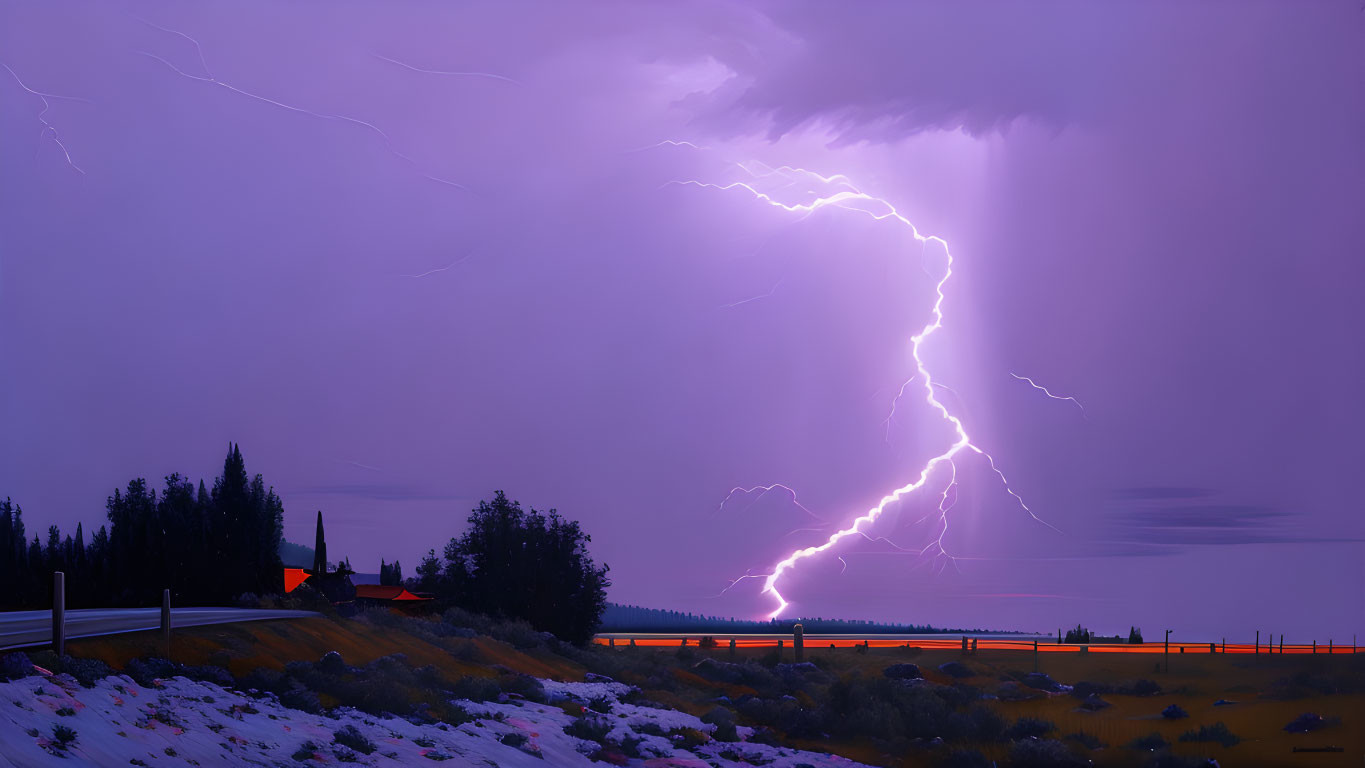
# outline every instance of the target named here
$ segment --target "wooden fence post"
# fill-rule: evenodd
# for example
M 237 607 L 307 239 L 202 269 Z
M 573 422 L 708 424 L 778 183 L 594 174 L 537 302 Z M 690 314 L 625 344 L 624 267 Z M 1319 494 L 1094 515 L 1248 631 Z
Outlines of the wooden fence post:
M 1282 633 L 1280 636 L 1280 641 L 1279 646 L 1280 644 L 1279 652 L 1283 655 L 1284 637 Z
M 1259 654 L 1259 650 L 1260 648 L 1259 643 L 1259 639 L 1260 633 L 1258 629 L 1256 632 L 1256 637 L 1254 654 Z
M 729 641 L 729 653 L 732 658 L 736 654 L 736 645 L 737 647 L 736 639 L 732 637 Z
M 803 627 L 800 623 L 796 623 L 793 629 L 793 644 L 795 656 L 796 663 L 802 663 L 804 659 L 804 648 Z
M 161 610 L 161 631 L 164 649 L 168 660 L 171 658 L 171 593 L 169 589 L 164 589 Z
M 608 647 L 614 649 L 615 647 L 615 638 L 608 638 Z
M 1034 668 L 1035 673 L 1039 671 L 1039 647 L 1038 640 L 1034 639 L 1033 644 Z
M 60 657 L 64 655 L 65 639 L 65 610 L 64 587 L 64 573 L 59 571 L 53 574 L 52 632 L 52 643 L 54 652 Z

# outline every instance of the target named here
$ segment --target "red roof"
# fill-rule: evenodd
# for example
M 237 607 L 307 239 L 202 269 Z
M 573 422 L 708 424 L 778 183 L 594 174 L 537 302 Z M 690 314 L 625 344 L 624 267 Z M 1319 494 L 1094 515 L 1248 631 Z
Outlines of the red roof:
M 307 570 L 299 568 L 284 568 L 284 584 L 286 593 L 291 592 L 309 578 L 310 574 Z
M 397 601 L 418 601 L 431 599 L 417 596 L 400 586 L 368 585 L 356 585 L 356 598 Z

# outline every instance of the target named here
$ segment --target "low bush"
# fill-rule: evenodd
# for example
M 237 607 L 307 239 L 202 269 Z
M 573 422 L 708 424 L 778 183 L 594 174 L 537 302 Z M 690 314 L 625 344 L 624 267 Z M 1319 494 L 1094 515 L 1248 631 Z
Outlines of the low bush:
M 1102 749 L 1106 745 L 1096 736 L 1083 731 L 1067 735 L 1067 740 L 1073 741 L 1090 750 Z
M 1041 738 L 1055 730 L 1055 725 L 1050 721 L 1029 717 L 1024 717 L 1015 721 L 1005 732 L 1005 738 L 1011 741 L 1032 738 Z
M 1014 742 L 1010 750 L 1007 765 L 1011 768 L 1088 768 L 1090 761 L 1073 753 L 1064 743 L 1056 740 L 1024 740 Z
M 12 652 L 0 656 L 0 680 L 13 680 L 37 674 L 33 669 L 33 664 L 26 654 L 22 652 Z
M 1292 733 L 1306 733 L 1340 723 L 1339 718 L 1328 718 L 1312 713 L 1303 713 L 1284 727 L 1283 730 Z
M 60 749 L 65 749 L 76 742 L 78 737 L 76 731 L 72 728 L 63 724 L 54 725 L 53 732 L 53 741 Z
M 978 750 L 972 749 L 959 749 L 949 753 L 937 763 L 938 768 L 994 768 L 995 763 Z
M 344 746 L 366 755 L 373 753 L 376 749 L 374 743 L 353 725 L 347 725 L 334 732 L 333 742 Z
M 1165 749 L 1169 746 L 1169 742 L 1158 732 L 1153 732 L 1147 735 L 1139 737 L 1130 742 L 1128 746 L 1132 749 L 1140 751 L 1153 751 Z
M 1241 741 L 1240 737 L 1232 733 L 1224 723 L 1220 721 L 1211 726 L 1205 725 L 1196 730 L 1191 730 L 1184 733 L 1178 738 L 1179 742 L 1216 742 L 1225 747 L 1232 747 Z
M 564 728 L 564 732 L 570 736 L 604 745 L 612 727 L 611 723 L 601 718 L 593 716 L 584 716 L 576 719 Z

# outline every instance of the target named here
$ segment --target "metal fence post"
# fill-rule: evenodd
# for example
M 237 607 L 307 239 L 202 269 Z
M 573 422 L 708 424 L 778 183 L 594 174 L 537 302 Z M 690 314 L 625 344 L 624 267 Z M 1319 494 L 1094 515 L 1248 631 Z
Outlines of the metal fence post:
M 65 613 L 64 572 L 54 572 L 53 579 L 52 628 L 52 643 L 54 652 L 60 657 L 64 655 L 65 641 Z
M 171 656 L 171 591 L 165 588 L 163 591 L 161 610 L 161 631 L 163 644 L 168 661 Z

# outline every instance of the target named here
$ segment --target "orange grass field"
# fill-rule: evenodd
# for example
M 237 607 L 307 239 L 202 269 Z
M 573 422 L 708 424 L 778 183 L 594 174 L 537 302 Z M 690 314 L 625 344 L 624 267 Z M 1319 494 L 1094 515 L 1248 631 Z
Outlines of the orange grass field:
M 888 664 L 913 660 L 933 682 L 953 682 L 935 668 L 944 661 L 961 660 L 979 674 L 965 682 L 989 689 L 998 678 L 1033 671 L 1034 665 L 1060 682 L 1118 684 L 1144 678 L 1157 682 L 1165 692 L 1151 697 L 1103 695 L 1112 706 L 1094 713 L 1079 710 L 1077 699 L 1065 694 L 1023 702 L 995 702 L 992 706 L 1009 721 L 1026 716 L 1050 720 L 1058 727 L 1054 739 L 1083 730 L 1109 745 L 1088 755 L 1099 765 L 1140 765 L 1143 755 L 1124 746 L 1137 737 L 1157 731 L 1173 744 L 1174 753 L 1211 755 L 1225 766 L 1360 766 L 1365 753 L 1365 694 L 1319 694 L 1284 701 L 1263 696 L 1277 681 L 1305 673 L 1330 680 L 1341 674 L 1359 679 L 1365 672 L 1365 654 L 1335 653 L 1254 654 L 1229 645 L 1227 654 L 1172 649 L 1169 674 L 1164 669 L 1161 644 L 1132 647 L 1124 652 L 1110 652 L 1102 645 L 1080 654 L 1075 647 L 1041 643 L 1036 657 L 1031 642 L 1012 641 L 1004 648 L 982 641 L 976 654 L 962 655 L 959 638 L 913 642 L 918 648 L 905 648 L 905 641 L 872 642 L 867 650 L 850 648 L 856 642 L 807 637 L 806 659 L 820 659 L 833 674 L 879 676 Z M 387 654 L 404 653 L 412 665 L 433 664 L 451 679 L 464 675 L 494 676 L 493 663 L 539 677 L 581 681 L 586 669 L 546 649 L 520 651 L 490 638 L 424 638 L 358 621 L 320 618 L 187 628 L 175 632 L 171 658 L 184 664 L 224 664 L 238 677 L 260 666 L 278 668 L 293 660 L 315 660 L 328 651 L 338 650 L 350 664 L 362 664 Z M 743 688 L 709 681 L 688 670 L 702 656 L 731 660 L 728 638 L 717 637 L 721 648 L 699 649 L 695 638 L 688 643 L 693 656 L 677 659 L 680 637 L 638 642 L 635 649 L 618 640 L 614 652 L 628 669 L 645 669 L 655 662 L 672 664 L 676 690 L 651 690 L 644 674 L 622 673 L 621 681 L 643 686 L 648 697 L 694 714 L 705 712 L 718 695 L 742 696 Z M 67 651 L 75 656 L 96 657 L 119 669 L 136 656 L 161 655 L 156 631 L 71 641 Z M 891 759 L 866 744 L 795 742 L 796 746 L 829 751 L 868 763 L 899 766 L 932 765 L 932 757 L 920 755 Z M 1213 743 L 1180 743 L 1179 734 L 1221 721 L 1243 741 L 1229 749 Z M 1309 734 L 1288 734 L 1282 727 L 1304 711 L 1340 718 L 1344 723 Z M 738 642 L 733 658 L 758 660 L 773 653 L 774 641 Z M 1170 703 L 1183 707 L 1191 716 L 1177 721 L 1164 720 L 1159 712 Z M 995 759 L 1005 758 L 1006 745 L 973 745 Z M 476 661 L 461 661 L 454 652 L 471 643 L 477 646 Z M 1294 753 L 1295 747 L 1343 747 L 1340 753 Z M 782 651 L 784 661 L 794 660 L 789 641 Z M 1233 699 L 1234 705 L 1213 707 L 1217 699 Z

